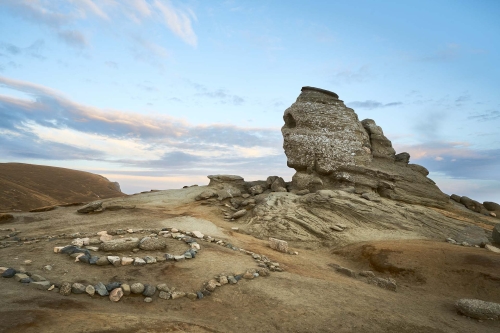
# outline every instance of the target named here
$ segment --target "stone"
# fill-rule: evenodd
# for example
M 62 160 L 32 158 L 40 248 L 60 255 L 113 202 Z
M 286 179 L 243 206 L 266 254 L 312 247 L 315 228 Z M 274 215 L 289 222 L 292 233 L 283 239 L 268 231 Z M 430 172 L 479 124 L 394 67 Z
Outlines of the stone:
M 107 284 L 106 285 L 106 289 L 109 291 L 111 291 L 117 288 L 121 287 L 121 284 L 122 283 L 114 281 L 116 282 L 111 282 Z
M 235 284 L 239 281 L 233 276 L 231 275 L 227 277 L 228 280 L 230 284 Z
M 243 210 L 240 210 L 236 212 L 232 215 L 232 218 L 237 219 L 243 217 L 245 214 L 246 216 L 247 210 L 245 209 L 241 209 Z
M 496 253 L 500 253 L 500 248 L 487 244 L 485 245 L 485 249 L 486 249 L 492 252 Z
M 98 266 L 102 266 L 109 265 L 110 263 L 107 257 L 108 256 L 102 256 L 104 257 L 99 257 L 96 262 L 97 267 Z
M 25 283 L 29 283 L 30 281 L 30 277 L 28 275 L 21 273 L 17 273 L 14 275 L 14 279 L 18 282 Z
M 94 201 L 77 210 L 78 213 L 85 214 L 93 212 L 99 209 L 102 205 L 102 201 Z
M 331 229 L 338 232 L 342 232 L 343 230 L 344 229 L 336 225 L 334 226 L 330 226 L 330 230 Z
M 499 223 L 495 225 L 492 231 L 492 238 L 493 242 L 499 245 L 500 245 L 500 223 Z
M 396 292 L 397 290 L 397 285 L 395 280 L 391 278 L 386 279 L 377 277 L 373 277 L 375 278 L 370 278 L 368 281 L 369 284 L 372 284 L 377 286 L 381 288 Z
M 72 245 L 79 246 L 77 247 L 81 247 L 85 244 L 84 243 L 83 239 L 78 238 L 76 239 L 75 239 L 72 241 Z
M 150 297 L 146 297 L 145 299 L 144 297 L 144 302 L 149 303 L 153 302 L 153 299 Z
M 224 285 L 229 283 L 228 278 L 227 280 L 227 276 L 221 275 L 223 276 L 219 276 L 218 282 L 219 280 L 220 285 Z
M 204 234 L 199 231 L 192 231 L 193 236 L 195 236 L 197 238 L 202 239 L 204 238 Z
M 151 256 L 146 256 L 143 258 L 147 265 L 148 264 L 153 264 L 157 262 L 156 258 Z
M 253 273 L 247 271 L 247 272 L 244 273 L 243 276 L 244 279 L 253 279 L 255 277 Z
M 43 290 L 48 290 L 50 288 L 51 284 L 49 281 L 38 281 L 36 282 L 31 282 L 30 285 L 31 286 L 35 287 L 36 289 Z
M 484 203 L 483 201 L 483 206 L 489 211 L 495 211 L 500 212 L 500 204 L 494 202 L 490 202 L 486 201 Z
M 156 250 L 160 250 L 165 249 L 167 245 L 165 239 L 161 238 L 144 237 L 144 238 L 140 240 L 139 247 L 140 249 L 145 250 L 151 251 Z
M 409 203 L 444 208 L 450 199 L 428 178 L 419 170 L 406 163 L 408 156 L 403 153 L 398 155 L 398 162 L 391 142 L 384 134 L 381 128 L 371 119 L 366 119 L 360 122 L 354 110 L 345 106 L 336 93 L 313 87 L 303 87 L 301 93 L 295 102 L 284 113 L 284 125 L 281 129 L 284 141 L 283 146 L 287 159 L 287 165 L 296 170 L 289 188 L 294 192 L 306 189 L 313 193 L 322 189 L 337 189 L 353 187 L 358 191 L 378 193 L 383 197 Z
M 54 268 L 50 265 L 45 265 L 43 268 L 43 270 L 48 271 L 50 271 Z
M 71 292 L 75 294 L 80 294 L 85 293 L 86 287 L 86 286 L 80 283 L 73 283 L 71 287 Z
M 99 260 L 99 257 L 95 256 L 91 256 L 89 260 L 89 264 L 92 265 L 96 265 L 98 260 Z
M 0 274 L 2 274 L 9 268 L 6 267 L 0 267 Z
M 489 215 L 489 213 L 487 209 L 480 203 L 465 196 L 462 196 L 460 200 L 460 204 L 461 203 L 467 208 L 475 212 L 480 213 L 484 215 Z
M 90 296 L 94 296 L 95 292 L 95 290 L 94 286 L 90 285 L 89 285 L 87 286 L 86 287 L 85 292 Z
M 482 320 L 488 319 L 491 320 L 500 320 L 500 304 L 498 303 L 488 302 L 476 299 L 460 299 L 455 305 L 458 311 L 464 315 L 475 319 Z
M 373 278 L 375 277 L 375 273 L 374 275 L 373 271 L 362 271 L 358 274 L 363 277 Z
M 134 259 L 129 257 L 122 257 L 121 260 L 121 265 L 124 266 L 128 265 L 132 265 L 134 261 Z
M 35 282 L 47 281 L 46 280 L 43 276 L 37 274 L 32 274 L 31 277 L 31 279 Z
M 2 274 L 2 277 L 7 278 L 11 278 L 15 276 L 17 272 L 15 269 L 11 268 L 7 268 Z
M 215 290 L 216 288 L 217 287 L 222 285 L 214 279 L 211 279 L 213 280 L 209 280 L 205 285 L 205 288 L 209 291 L 211 292 Z
M 141 258 L 136 257 L 134 260 L 133 265 L 135 266 L 139 266 L 146 265 L 146 261 Z
M 114 302 L 118 302 L 124 295 L 122 288 L 116 288 L 112 290 L 109 295 L 109 299 Z
M 90 256 L 90 252 L 88 250 L 84 249 L 78 247 L 73 245 L 63 247 L 60 251 L 60 253 L 69 255 L 77 253 L 81 253 L 86 254 Z
M 185 297 L 186 293 L 184 292 L 176 291 L 172 293 L 171 296 L 172 299 L 176 299 L 180 298 Z
M 131 291 L 131 288 L 129 284 L 122 284 L 121 287 L 122 291 L 123 289 L 123 294 L 126 296 L 130 295 Z
M 158 298 L 159 296 L 159 298 L 167 300 L 170 299 L 171 295 L 169 292 L 164 291 L 160 291 L 159 294 Z
M 194 300 L 198 298 L 197 293 L 186 293 L 186 297 L 192 300 Z
M 60 287 L 59 289 L 59 293 L 64 296 L 67 296 L 71 294 L 72 287 L 71 283 L 67 282 L 63 282 Z
M 213 197 L 217 196 L 217 192 L 211 189 L 204 191 L 197 196 L 195 198 L 196 201 L 202 200 L 206 200 Z
M 355 278 L 356 277 L 356 273 L 352 270 L 344 267 L 339 266 L 335 268 L 338 273 L 345 275 L 349 277 Z
M 458 203 L 460 203 L 461 196 L 455 195 L 457 194 L 452 194 L 450 197 L 450 199 Z
M 462 230 L 455 233 L 452 238 L 458 243 L 466 243 L 473 246 L 478 245 L 489 243 L 488 239 L 486 235 L 485 230 L 478 226 L 473 225 L 467 227 Z
M 410 154 L 406 152 L 404 152 L 395 155 L 395 162 L 399 163 L 408 164 L 410 159 Z
M 258 273 L 260 277 L 261 276 L 265 277 L 270 275 L 270 273 L 269 269 L 265 268 L 257 268 L 257 273 Z
M 145 288 L 145 286 L 141 283 L 133 283 L 130 287 L 131 293 L 136 294 L 142 294 L 144 292 Z
M 121 258 L 118 256 L 107 256 L 108 261 L 114 266 L 120 266 L 121 262 Z
M 101 282 L 99 282 L 94 286 L 95 292 L 101 296 L 108 296 L 109 294 L 108 289 L 107 291 L 106 286 Z
M 265 189 L 262 185 L 256 185 L 249 188 L 249 191 L 251 195 L 257 195 L 262 193 L 266 190 Z
M 202 299 L 204 296 L 202 292 L 198 291 L 197 290 L 196 295 L 198 299 Z
M 106 241 L 104 241 L 100 244 L 99 249 L 102 251 L 129 251 L 139 246 L 139 239 L 137 238 L 132 237 L 128 238 L 124 238 L 114 239 Z
M 174 256 L 174 260 L 177 261 L 181 261 L 186 259 L 187 258 L 183 255 L 179 255 L 181 256 Z
M 280 252 L 287 253 L 289 249 L 288 247 L 288 243 L 285 241 L 270 237 L 269 240 L 269 244 L 271 248 Z
M 32 264 L 32 260 L 25 260 L 24 263 L 26 265 L 31 265 Z
M 273 192 L 287 192 L 285 181 L 281 177 L 275 176 L 269 176 L 266 181 L 266 183 L 269 189 Z

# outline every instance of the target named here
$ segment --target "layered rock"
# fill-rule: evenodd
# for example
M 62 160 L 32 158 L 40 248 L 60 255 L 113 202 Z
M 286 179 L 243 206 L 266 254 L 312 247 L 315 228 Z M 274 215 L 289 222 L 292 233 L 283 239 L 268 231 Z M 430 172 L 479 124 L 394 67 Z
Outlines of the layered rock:
M 296 170 L 291 186 L 292 191 L 308 190 L 312 192 L 323 189 L 343 189 L 351 187 L 358 193 L 375 192 L 384 197 L 415 204 L 442 207 L 448 203 L 448 196 L 441 192 L 432 180 L 427 178 L 428 170 L 421 166 L 409 163 L 410 157 L 408 153 L 396 154 L 389 139 L 385 136 L 381 128 L 371 119 L 359 120 L 354 110 L 345 106 L 335 93 L 321 89 L 310 87 L 303 87 L 301 93 L 294 104 L 285 111 L 284 118 L 285 124 L 282 128 L 285 152 L 288 166 Z

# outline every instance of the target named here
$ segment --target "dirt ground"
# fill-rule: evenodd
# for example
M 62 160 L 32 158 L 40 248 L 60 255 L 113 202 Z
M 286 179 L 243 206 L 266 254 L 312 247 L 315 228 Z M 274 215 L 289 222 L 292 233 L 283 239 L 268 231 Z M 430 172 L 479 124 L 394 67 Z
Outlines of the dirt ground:
M 136 205 L 134 210 L 106 211 L 100 214 L 78 215 L 75 207 L 62 207 L 52 211 L 36 213 L 15 213 L 15 221 L 1 224 L 0 228 L 17 228 L 24 237 L 80 232 L 94 232 L 102 230 L 173 227 L 201 232 L 227 241 L 235 246 L 266 255 L 286 268 L 285 272 L 274 272 L 268 277 L 260 277 L 217 288 L 211 295 L 200 300 L 181 299 L 164 300 L 155 295 L 152 303 L 145 303 L 143 296 L 124 296 L 117 304 L 104 297 L 72 294 L 66 297 L 54 292 L 38 290 L 10 279 L 0 278 L 0 332 L 295 332 L 500 332 L 500 321 L 477 321 L 457 314 L 453 304 L 460 298 L 477 298 L 487 301 L 500 302 L 500 255 L 480 248 L 462 247 L 439 241 L 421 240 L 381 240 L 357 243 L 334 249 L 316 244 L 292 244 L 300 255 L 288 255 L 271 250 L 266 241 L 230 229 L 236 224 L 223 220 L 218 208 L 201 205 L 192 199 L 204 188 L 193 188 L 156 192 L 109 200 L 104 203 Z M 53 253 L 53 246 L 69 244 L 70 239 L 58 240 L 0 248 L 0 266 L 20 268 L 26 259 L 34 262 L 25 269 L 56 282 L 66 281 L 88 283 L 119 281 L 123 282 L 164 283 L 183 291 L 199 290 L 203 282 L 222 272 L 235 273 L 257 266 L 250 256 L 210 243 L 200 242 L 202 249 L 196 259 L 173 263 L 160 263 L 139 267 L 90 266 L 76 263 L 67 256 Z M 373 270 L 378 277 L 393 277 L 399 286 L 397 292 L 389 291 L 337 273 L 330 264 L 338 264 L 356 271 Z M 169 239 L 167 252 L 181 252 L 188 247 L 181 242 Z M 49 272 L 43 271 L 42 267 L 49 264 L 55 268 Z M 116 255 L 132 255 L 125 251 Z M 162 253 L 151 252 L 146 255 L 158 255 Z

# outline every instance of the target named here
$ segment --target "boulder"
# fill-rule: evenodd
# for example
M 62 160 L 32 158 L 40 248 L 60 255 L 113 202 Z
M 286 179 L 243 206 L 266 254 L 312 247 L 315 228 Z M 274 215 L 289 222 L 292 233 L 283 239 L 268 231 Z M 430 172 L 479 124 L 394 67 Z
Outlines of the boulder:
M 493 202 L 489 202 L 485 201 L 487 202 L 483 202 L 483 206 L 489 211 L 496 211 L 500 212 L 500 204 Z
M 209 199 L 210 198 L 217 196 L 217 192 L 211 189 L 204 191 L 197 196 L 195 198 L 196 201 Z
M 77 210 L 78 213 L 85 214 L 93 212 L 101 208 L 102 206 L 102 201 L 94 201 Z
M 104 242 L 100 244 L 99 249 L 102 251 L 129 251 L 133 249 L 138 247 L 139 245 L 140 240 L 138 238 L 134 238 L 130 237 L 132 238 L 122 238 L 109 240 Z
M 262 193 L 266 190 L 265 189 L 262 185 L 255 185 L 249 188 L 250 195 L 257 195 Z
M 476 299 L 460 299 L 455 305 L 457 310 L 464 315 L 475 319 L 482 320 L 488 319 L 493 320 L 500 320 L 500 304 L 498 303 L 488 302 Z
M 455 195 L 457 194 L 452 194 L 450 197 L 450 199 L 454 200 L 455 202 L 460 203 L 461 196 Z
M 484 206 L 480 203 L 465 196 L 460 197 L 460 203 L 461 203 L 467 208 L 472 211 L 486 215 L 489 215 L 489 213 Z
M 271 248 L 277 251 L 285 253 L 288 253 L 288 242 L 274 238 L 270 237 L 269 240 L 269 244 Z
M 111 291 L 109 295 L 109 299 L 114 302 L 117 302 L 123 297 L 124 293 L 122 289 L 123 288 L 116 288 Z
M 266 183 L 269 189 L 273 192 L 287 192 L 286 185 L 286 184 L 283 178 L 276 176 L 269 176 L 266 181 Z
M 287 165 L 296 170 L 290 187 L 291 191 L 309 190 L 311 193 L 321 189 L 338 189 L 354 187 L 357 193 L 370 192 L 378 193 L 384 197 L 409 203 L 444 208 L 450 199 L 427 176 L 428 172 L 424 167 L 408 164 L 409 155 L 405 153 L 398 154 L 397 160 L 392 144 L 374 120 L 366 119 L 360 122 L 354 110 L 345 106 L 335 93 L 321 89 L 310 87 L 303 87 L 301 93 L 295 102 L 284 113 L 284 125 L 281 130 L 284 138 L 283 148 L 287 157 Z

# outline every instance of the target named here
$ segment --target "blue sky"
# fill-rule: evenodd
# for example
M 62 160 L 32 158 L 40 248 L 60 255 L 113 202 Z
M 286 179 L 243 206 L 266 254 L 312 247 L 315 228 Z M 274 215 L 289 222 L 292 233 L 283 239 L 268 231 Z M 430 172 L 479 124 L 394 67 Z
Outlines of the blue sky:
M 206 175 L 217 173 L 239 174 L 250 181 L 277 174 L 289 180 L 294 171 L 286 167 L 280 130 L 284 110 L 294 102 L 303 85 L 315 86 L 336 92 L 347 105 L 355 109 L 360 119 L 372 118 L 380 125 L 398 152 L 409 151 L 412 162 L 425 165 L 443 192 L 470 196 L 475 199 L 500 202 L 500 65 L 500 1 L 281 1 L 43 0 L 0 0 L 0 162 L 20 162 L 59 166 L 99 173 L 120 184 L 126 193 L 207 183 Z

